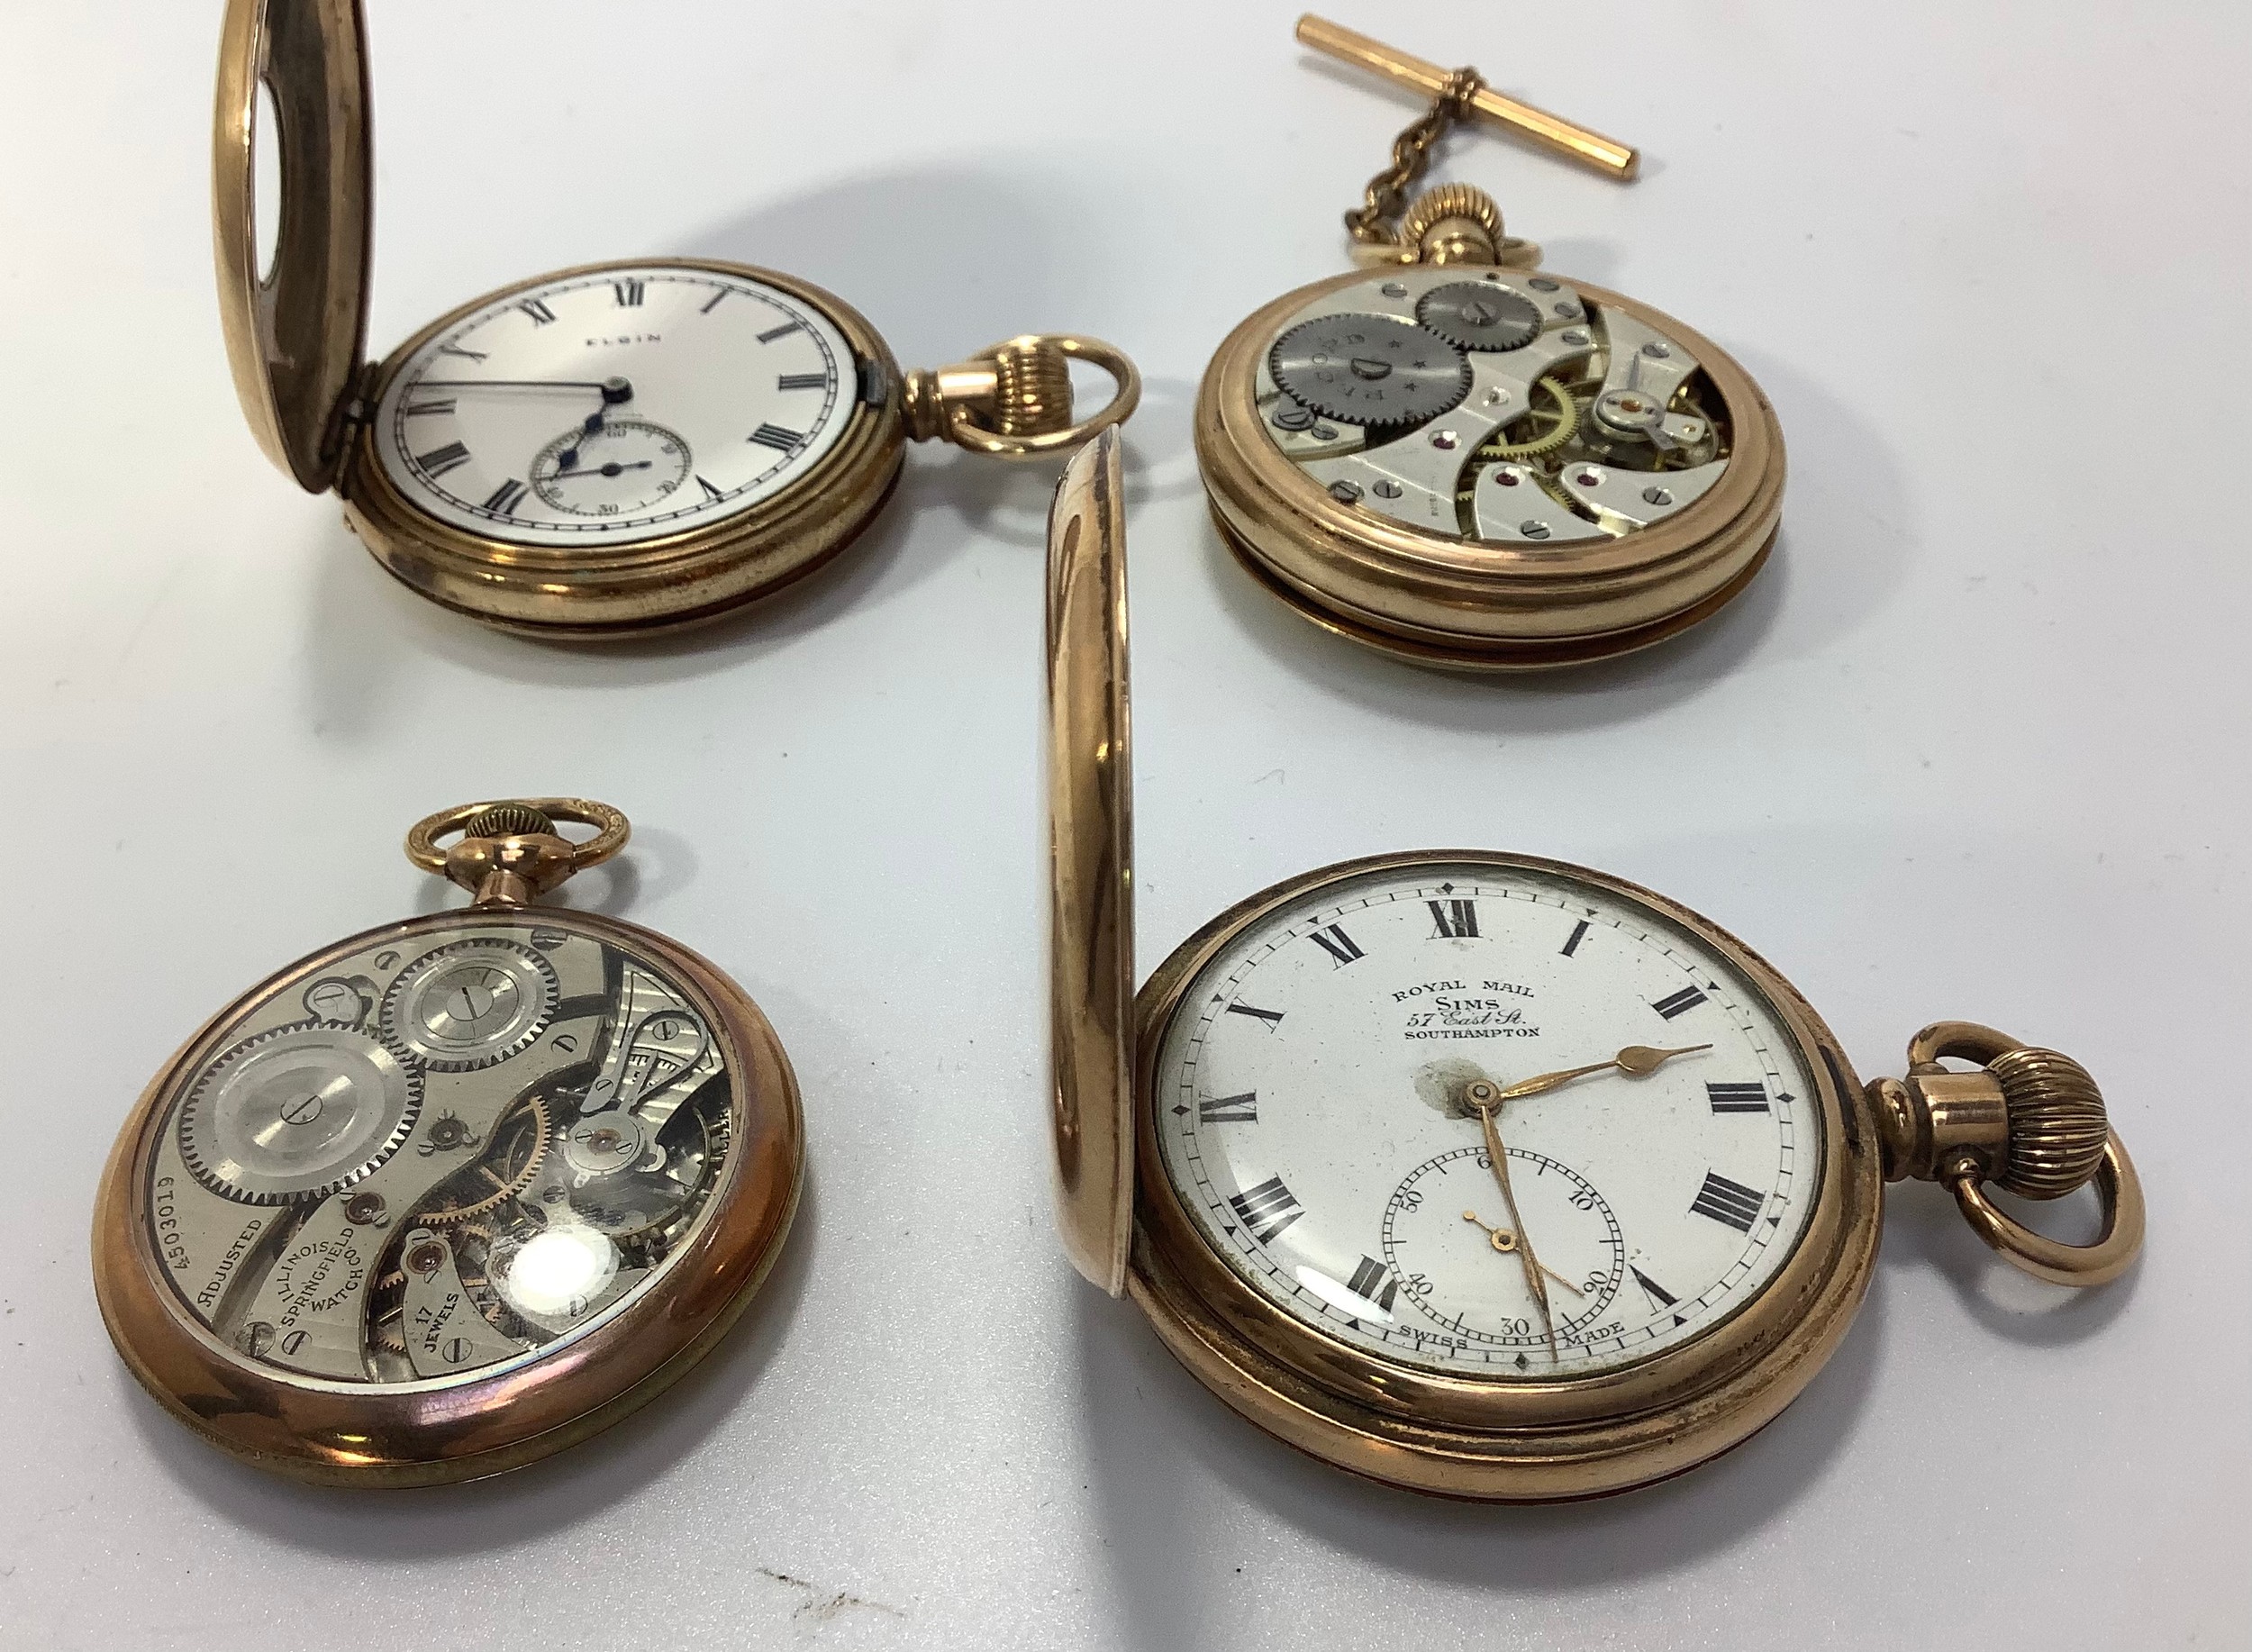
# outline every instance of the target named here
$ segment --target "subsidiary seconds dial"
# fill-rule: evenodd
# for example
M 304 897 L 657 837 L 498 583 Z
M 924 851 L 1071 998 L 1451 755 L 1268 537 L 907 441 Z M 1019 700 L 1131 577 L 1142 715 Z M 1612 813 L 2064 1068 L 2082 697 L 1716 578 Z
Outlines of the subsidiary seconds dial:
M 549 547 L 627 544 L 716 525 L 779 494 L 811 473 L 842 435 L 859 397 L 860 368 L 836 322 L 804 298 L 740 275 L 676 266 L 605 268 L 513 290 L 413 344 L 376 408 L 376 449 L 386 479 L 427 514 L 486 539 Z
M 1544 1276 L 1556 1332 L 1567 1339 L 1599 1324 L 1625 1274 L 1624 1244 L 1617 1218 L 1588 1179 L 1553 1157 L 1519 1148 L 1509 1149 L 1512 1197 L 1523 1222 L 1522 1231 L 1498 1201 L 1490 1156 L 1483 1146 L 1454 1148 L 1415 1167 L 1391 1194 L 1382 1224 L 1383 1258 L 1401 1294 L 1430 1322 L 1426 1335 L 1439 1346 L 1450 1336 L 1467 1345 L 1529 1350 L 1526 1364 L 1546 1353 L 1546 1324 L 1521 1265 L 1527 1233 L 1538 1235 L 1536 1266 Z

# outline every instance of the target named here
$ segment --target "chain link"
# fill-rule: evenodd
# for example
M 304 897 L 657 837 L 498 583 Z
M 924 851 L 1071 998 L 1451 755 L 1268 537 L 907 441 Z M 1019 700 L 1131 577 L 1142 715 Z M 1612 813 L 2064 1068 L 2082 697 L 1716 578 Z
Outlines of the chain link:
M 1467 116 L 1474 98 L 1485 84 L 1475 68 L 1455 69 L 1427 113 L 1398 134 L 1392 148 L 1392 165 L 1368 181 L 1362 205 L 1345 213 L 1344 222 L 1354 241 L 1366 244 L 1389 244 L 1396 241 L 1396 222 L 1405 205 L 1407 190 L 1421 177 L 1430 164 L 1430 151 L 1455 123 Z

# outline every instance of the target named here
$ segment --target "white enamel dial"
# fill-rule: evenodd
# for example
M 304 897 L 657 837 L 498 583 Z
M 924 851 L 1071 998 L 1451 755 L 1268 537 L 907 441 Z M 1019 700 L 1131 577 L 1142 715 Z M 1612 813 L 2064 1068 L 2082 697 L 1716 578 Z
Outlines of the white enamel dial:
M 375 413 L 375 446 L 386 476 L 410 502 L 436 519 L 491 539 L 548 547 L 622 545 L 711 526 L 776 495 L 807 474 L 838 441 L 859 397 L 859 366 L 836 322 L 800 297 L 748 277 L 689 266 L 614 268 L 534 284 L 503 295 L 431 337 L 390 377 Z
M 1792 1252 L 1813 1212 L 1825 1144 L 1811 1057 L 1762 993 L 1708 944 L 1637 900 L 1550 869 L 1439 861 L 1342 876 L 1299 895 L 1230 939 L 1186 989 L 1162 1040 L 1154 1087 L 1159 1163 L 1204 1240 L 1260 1293 L 1321 1333 L 1414 1367 L 1511 1379 L 1580 1376 L 1639 1361 L 1705 1333 L 1760 1293 Z M 1603 1062 L 1631 1046 L 1682 1050 L 1641 1077 L 1607 1069 L 1502 1103 L 1494 1114 L 1509 1172 L 1506 1195 L 1466 1090 Z M 1528 1277 L 1536 1267 L 1548 1302 L 1545 1316 Z

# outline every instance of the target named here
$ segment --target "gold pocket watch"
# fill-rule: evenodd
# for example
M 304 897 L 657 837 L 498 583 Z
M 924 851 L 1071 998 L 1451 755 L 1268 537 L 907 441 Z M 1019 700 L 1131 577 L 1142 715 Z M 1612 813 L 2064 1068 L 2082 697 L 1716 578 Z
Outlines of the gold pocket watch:
M 1115 438 L 1105 435 L 1068 468 L 1052 514 L 1049 600 L 1054 1128 L 1060 1226 L 1073 1264 L 1102 1289 L 1131 1293 L 1170 1350 L 1223 1401 L 1267 1432 L 1328 1462 L 1404 1488 L 1478 1500 L 1551 1501 L 1614 1493 L 1683 1472 L 1744 1440 L 1784 1408 L 1838 1346 L 1872 1277 L 1886 1181 L 1916 1175 L 1948 1185 L 1979 1235 L 2021 1269 L 2059 1284 L 2093 1285 L 2118 1276 L 2141 1244 L 2143 1196 L 2093 1079 L 2069 1058 L 1966 1022 L 1935 1024 L 1911 1042 L 1907 1077 L 1861 1085 L 1822 1020 L 1769 965 L 1705 917 L 1615 876 L 1530 856 L 1457 849 L 1376 856 L 1311 871 L 1246 898 L 1182 942 L 1134 993 L 1126 591 Z M 2054 1199 L 2093 1179 L 2103 1235 L 2086 1248 L 2048 1240 L 2001 1211 L 1985 1189 Z
M 362 361 L 371 234 L 370 115 L 359 0 L 229 0 L 218 80 L 214 159 L 215 245 L 223 322 L 239 400 L 265 453 L 309 492 L 338 491 L 349 522 L 383 567 L 425 597 L 494 627 L 554 640 L 596 640 L 699 623 L 767 595 L 823 566 L 867 527 L 899 476 L 905 440 L 940 438 L 1001 458 L 1052 454 L 1129 415 L 1140 396 L 1136 369 L 1115 348 L 1082 336 L 1021 335 L 948 369 L 902 372 L 881 336 L 849 305 L 810 283 L 768 270 L 700 259 L 640 259 L 559 271 L 477 299 L 427 326 L 378 365 Z M 271 267 L 261 272 L 253 153 L 261 87 L 272 98 L 280 194 Z M 1069 359 L 1097 363 L 1116 380 L 1114 397 L 1094 417 L 1074 423 Z
M 1528 669 L 1601 658 L 1659 641 L 1723 607 L 1755 576 L 1775 539 L 1784 478 L 1784 440 L 1768 402 L 1747 372 L 1717 345 L 1646 304 L 1540 269 L 1539 247 L 1505 234 L 1501 211 L 1483 190 L 1453 183 L 1406 198 L 1450 125 L 1473 115 L 1510 127 L 1621 180 L 1635 176 L 1636 150 L 1494 93 L 1468 68 L 1450 73 L 1308 14 L 1296 30 L 1303 43 L 1438 95 L 1434 106 L 1394 142 L 1393 161 L 1345 220 L 1366 269 L 1313 282 L 1265 305 L 1234 329 L 1207 368 L 1195 407 L 1195 444 L 1216 523 L 1243 567 L 1285 603 L 1325 629 L 1420 664 L 1477 670 Z
M 92 1244 L 101 1312 L 125 1364 L 163 1407 L 208 1441 L 253 1466 L 312 1482 L 398 1486 L 479 1478 L 542 1457 L 600 1430 L 658 1394 L 704 1356 L 740 1314 L 779 1253 L 799 1198 L 804 1148 L 797 1085 L 772 1027 L 740 989 L 696 954 L 636 924 L 534 903 L 560 883 L 622 849 L 629 825 L 618 810 L 583 800 L 545 799 L 461 806 L 422 820 L 406 839 L 411 859 L 474 891 L 471 905 L 394 923 L 336 942 L 284 968 L 222 1008 L 157 1075 L 122 1131 L 101 1181 Z M 583 842 L 561 836 L 558 821 L 595 828 Z

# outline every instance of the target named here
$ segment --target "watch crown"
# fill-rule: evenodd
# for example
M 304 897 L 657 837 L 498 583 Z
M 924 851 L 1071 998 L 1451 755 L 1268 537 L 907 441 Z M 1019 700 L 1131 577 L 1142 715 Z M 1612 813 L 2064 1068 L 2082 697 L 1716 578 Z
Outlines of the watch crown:
M 1416 197 L 1406 208 L 1397 231 L 1398 256 L 1404 261 L 1439 265 L 1457 264 L 1496 265 L 1520 268 L 1536 268 L 1540 261 L 1540 250 L 1536 244 L 1505 235 L 1503 214 L 1491 195 L 1480 188 L 1458 182 L 1437 186 Z
M 996 381 L 993 417 L 994 429 L 1003 435 L 1034 435 L 1061 430 L 1071 423 L 1073 400 L 1067 358 L 1043 337 L 1014 339 L 998 347 L 992 355 Z
M 528 804 L 512 803 L 497 804 L 485 809 L 465 822 L 462 829 L 465 836 L 474 838 L 501 838 L 538 834 L 555 835 L 554 823 L 546 814 Z
M 907 436 L 913 440 L 943 440 L 1004 459 L 1028 458 L 1072 449 L 1125 419 L 1139 403 L 1140 374 L 1123 354 L 1097 340 L 1065 334 L 1023 334 L 1003 341 L 962 362 L 939 369 L 912 369 L 903 378 L 900 407 Z M 1074 401 L 1069 363 L 1074 357 L 1089 362 L 1111 375 L 1116 391 L 1102 410 L 1074 424 Z
M 2002 1086 L 2009 1137 L 1995 1181 L 2006 1192 L 2038 1200 L 2057 1199 L 2079 1187 L 2092 1176 L 2102 1157 L 2109 1129 L 2103 1099 L 2092 1076 L 2078 1063 L 2056 1051 L 2029 1047 L 2002 1053 L 1991 1060 L 1987 1067 Z
M 608 859 L 622 848 L 631 831 L 625 815 L 608 805 L 584 799 L 545 798 L 467 804 L 426 817 L 409 831 L 406 845 L 408 858 L 425 870 L 439 873 L 469 891 L 478 906 L 522 906 L 539 899 L 577 872 Z M 566 838 L 557 830 L 558 820 L 595 827 L 595 836 L 579 842 Z
M 1948 1186 L 1974 1230 L 2014 1266 L 2038 1278 L 2066 1285 L 2093 1285 L 2116 1278 L 2130 1265 L 2141 1244 L 2145 1220 L 2140 1185 L 2122 1145 L 2110 1129 L 2104 1101 L 2093 1077 L 2078 1063 L 2053 1050 L 2025 1046 L 1990 1027 L 1945 1021 L 1926 1028 L 1910 1042 L 1907 1076 L 1872 1081 L 1866 1091 L 1876 1118 L 1886 1179 L 1932 1179 Z M 2090 1245 L 2064 1244 L 2032 1231 L 1995 1207 L 1984 1192 L 1986 1183 L 2022 1197 L 2052 1201 L 2092 1183 L 2103 1214 L 2102 1234 Z M 1971 1072 L 1957 1071 L 1942 1065 L 1949 1057 L 1978 1064 Z
M 1910 1069 L 1904 1079 L 1879 1079 L 1868 1087 L 1879 1118 L 1888 1178 L 1945 1179 L 1970 1161 L 1981 1177 L 2014 1194 L 2044 1201 L 2062 1197 L 2085 1184 L 2101 1162 L 2110 1130 L 2104 1103 L 2094 1079 L 2080 1064 L 2054 1050 L 2029 1047 L 1972 1023 L 1943 1022 L 1925 1030 L 1910 1047 Z M 1945 1056 L 1979 1062 L 1977 1071 L 1956 1073 L 1940 1064 Z

